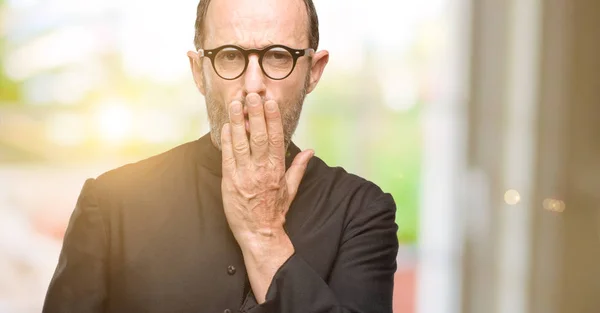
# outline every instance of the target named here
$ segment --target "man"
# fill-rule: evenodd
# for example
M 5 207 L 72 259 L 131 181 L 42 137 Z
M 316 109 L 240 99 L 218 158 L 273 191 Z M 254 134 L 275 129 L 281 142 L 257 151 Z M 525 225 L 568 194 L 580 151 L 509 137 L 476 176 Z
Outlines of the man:
M 288 313 L 335 312 L 391 312 L 393 283 L 398 245 L 396 236 L 395 205 L 391 196 L 372 183 L 338 168 L 329 167 L 309 150 L 302 151 L 290 140 L 298 122 L 305 95 L 314 90 L 328 61 L 328 51 L 316 52 L 318 41 L 317 15 L 311 0 L 201 0 L 198 6 L 195 42 L 197 51 L 188 52 L 193 77 L 200 92 L 205 96 L 211 129 L 209 134 L 154 157 L 110 171 L 85 183 L 66 232 L 59 262 L 46 297 L 44 312 L 284 312 Z

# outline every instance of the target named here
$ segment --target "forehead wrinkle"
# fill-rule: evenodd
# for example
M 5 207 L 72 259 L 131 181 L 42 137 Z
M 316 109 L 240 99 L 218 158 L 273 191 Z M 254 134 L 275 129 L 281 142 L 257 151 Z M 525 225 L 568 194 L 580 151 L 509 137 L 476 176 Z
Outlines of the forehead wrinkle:
M 249 44 L 245 42 L 235 41 L 234 41 L 230 44 L 236 45 L 242 48 L 247 49 L 262 49 L 268 46 L 272 45 L 277 44 L 271 40 L 265 39 L 264 41 L 260 41 L 254 40 L 252 44 Z

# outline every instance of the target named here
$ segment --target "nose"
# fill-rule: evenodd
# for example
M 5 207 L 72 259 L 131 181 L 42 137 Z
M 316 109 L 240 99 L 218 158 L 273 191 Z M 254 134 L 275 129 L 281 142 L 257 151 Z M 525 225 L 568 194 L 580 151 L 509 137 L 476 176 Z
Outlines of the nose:
M 251 93 L 256 93 L 261 97 L 265 96 L 266 90 L 265 80 L 266 78 L 260 66 L 259 61 L 259 57 L 254 54 L 249 56 L 249 62 L 243 77 L 244 88 L 243 86 L 244 96 L 245 96 Z

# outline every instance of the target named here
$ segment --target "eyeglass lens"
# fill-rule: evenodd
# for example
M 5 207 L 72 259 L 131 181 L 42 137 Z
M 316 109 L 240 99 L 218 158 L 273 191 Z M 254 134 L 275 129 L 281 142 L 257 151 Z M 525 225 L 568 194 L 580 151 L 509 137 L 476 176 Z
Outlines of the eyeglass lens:
M 280 79 L 286 77 L 293 70 L 294 64 L 294 58 L 290 52 L 280 47 L 275 47 L 265 52 L 265 53 L 261 61 L 263 70 L 266 75 L 274 79 Z M 215 69 L 219 75 L 227 79 L 232 79 L 242 74 L 246 66 L 246 60 L 242 52 L 235 48 L 230 47 L 222 50 L 217 53 L 214 60 Z

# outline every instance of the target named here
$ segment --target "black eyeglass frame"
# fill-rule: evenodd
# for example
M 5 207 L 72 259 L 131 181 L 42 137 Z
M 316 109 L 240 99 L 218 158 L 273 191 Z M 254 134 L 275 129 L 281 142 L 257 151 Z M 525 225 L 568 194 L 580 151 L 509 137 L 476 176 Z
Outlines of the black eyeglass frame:
M 228 80 L 234 80 L 242 76 L 245 72 L 249 63 L 249 56 L 256 53 L 259 57 L 259 66 L 264 74 L 271 79 L 276 80 L 282 80 L 288 77 L 294 71 L 298 58 L 305 56 L 312 56 L 315 50 L 313 48 L 299 49 L 295 49 L 279 44 L 264 47 L 263 49 L 247 49 L 234 45 L 225 45 L 212 49 L 198 49 L 198 53 L 200 57 L 208 57 L 211 61 L 211 63 L 216 74 L 223 79 Z M 281 48 L 287 51 L 292 55 L 293 63 L 291 70 L 287 75 L 281 78 L 273 78 L 267 73 L 263 67 L 262 61 L 265 53 L 274 48 Z M 226 78 L 220 75 L 215 66 L 214 58 L 218 53 L 227 48 L 233 48 L 241 52 L 245 59 L 245 64 L 244 68 L 239 75 L 233 78 Z

